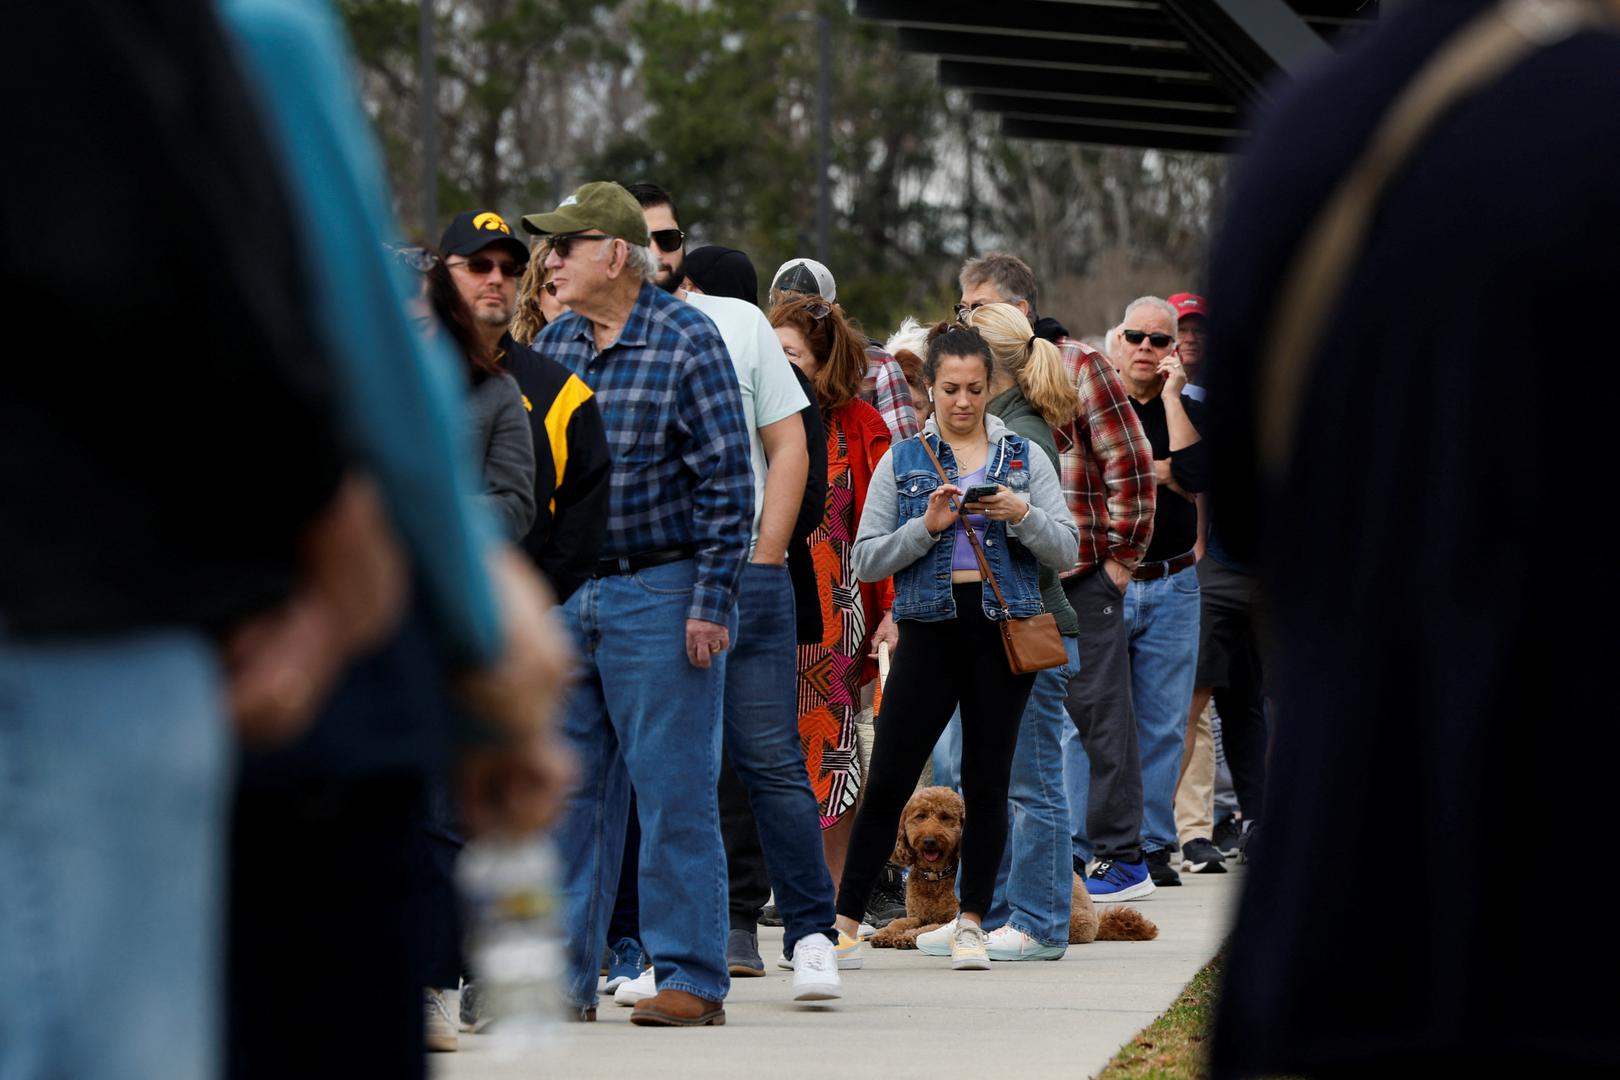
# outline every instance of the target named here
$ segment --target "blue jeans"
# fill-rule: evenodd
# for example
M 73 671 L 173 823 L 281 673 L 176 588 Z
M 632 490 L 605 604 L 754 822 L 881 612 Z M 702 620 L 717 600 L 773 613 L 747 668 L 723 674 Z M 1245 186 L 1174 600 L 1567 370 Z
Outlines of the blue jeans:
M 710 1001 L 722 1001 L 730 987 L 725 959 L 727 886 L 716 799 L 721 745 L 721 713 L 726 657 L 721 653 L 707 670 L 694 667 L 685 656 L 685 627 L 695 574 L 695 562 L 683 560 L 624 575 L 587 581 L 564 605 L 563 614 L 581 660 L 578 680 L 565 711 L 564 729 L 579 762 L 579 785 L 570 797 L 555 838 L 563 869 L 562 906 L 570 953 L 565 994 L 576 1007 L 596 1005 L 598 974 L 622 859 L 630 786 L 634 782 L 641 830 L 639 890 L 654 901 L 641 909 L 642 942 L 655 964 L 658 987 L 685 991 Z
M 1131 684 L 1141 758 L 1143 797 L 1141 845 L 1144 852 L 1175 849 L 1178 843 L 1174 817 L 1174 796 L 1180 773 L 1188 711 L 1194 685 L 1199 645 L 1200 607 L 1199 582 L 1195 566 L 1154 581 L 1131 581 L 1125 594 L 1124 613 L 1129 644 Z M 1086 810 L 1089 791 L 1089 760 L 1072 724 L 1063 737 L 1064 780 L 1069 796 L 1074 856 L 1088 862 L 1093 852 L 1086 836 Z
M 815 796 L 810 786 L 799 735 L 796 704 L 796 631 L 793 592 L 786 567 L 749 564 L 744 568 L 738 595 L 738 631 L 727 659 L 724 707 L 724 743 L 731 765 L 747 794 L 778 912 L 784 921 L 784 950 L 791 957 L 795 943 L 810 933 L 834 934 L 834 887 L 824 859 Z
M 960 792 L 961 784 L 962 724 L 959 706 L 935 745 L 931 756 L 934 784 L 951 788 Z
M 997 877 L 995 899 L 983 922 L 988 927 L 1011 925 L 1046 945 L 1067 946 L 1074 872 L 1071 858 L 1070 822 L 1063 782 L 1062 733 L 1073 730 L 1065 705 L 1069 681 L 1078 672 L 1081 663 L 1076 637 L 1064 638 L 1069 658 L 1064 666 L 1039 672 L 1021 720 L 1009 785 L 1010 836 Z
M 30 645 L 0 640 L 0 1077 L 151 1078 L 214 1078 L 222 1067 L 224 857 L 232 778 L 230 725 L 215 651 L 199 634 L 172 631 Z

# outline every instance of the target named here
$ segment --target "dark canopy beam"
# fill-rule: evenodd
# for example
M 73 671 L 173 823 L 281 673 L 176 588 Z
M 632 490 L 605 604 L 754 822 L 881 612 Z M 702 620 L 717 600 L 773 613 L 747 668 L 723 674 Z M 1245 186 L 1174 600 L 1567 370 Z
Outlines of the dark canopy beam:
M 1195 135 L 1113 127 L 1104 124 L 1064 123 L 1009 117 L 1002 117 L 1001 132 L 1008 137 L 1052 141 L 1074 142 L 1225 154 L 1230 151 L 1227 140 Z
M 1124 76 L 1114 74 L 1048 69 L 1032 69 L 1021 65 L 942 60 L 937 68 L 942 85 L 966 90 L 1079 100 L 1129 101 L 1148 105 L 1163 105 L 1202 111 L 1236 109 L 1236 100 L 1224 88 L 1213 82 L 1198 84 L 1175 82 L 1139 75 Z
M 1270 81 L 1297 74 L 1377 19 L 1380 0 L 1017 0 L 855 0 L 857 16 L 894 27 L 901 50 L 938 57 L 939 83 L 966 91 L 973 109 L 1002 115 L 1002 130 L 1012 136 L 1225 153 L 1245 135 L 1243 113 L 1263 96 Z

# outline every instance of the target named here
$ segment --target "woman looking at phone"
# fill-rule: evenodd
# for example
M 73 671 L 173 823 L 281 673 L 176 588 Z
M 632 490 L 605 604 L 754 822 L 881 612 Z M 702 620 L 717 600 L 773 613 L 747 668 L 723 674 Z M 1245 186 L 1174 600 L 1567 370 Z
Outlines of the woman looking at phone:
M 972 328 L 937 329 L 928 342 L 923 373 L 935 411 L 921 433 L 894 446 L 875 470 L 853 550 L 854 572 L 864 581 L 894 576 L 894 614 L 904 636 L 888 681 L 864 802 L 857 816 L 837 900 L 838 928 L 853 936 L 875 878 L 893 847 L 899 815 L 937 738 L 959 704 L 963 721 L 962 790 L 967 809 L 962 839 L 961 912 L 950 944 L 953 969 L 983 969 L 989 966 L 981 917 L 989 908 L 1006 838 L 1008 781 L 1021 716 L 1036 676 L 1011 672 L 995 620 L 1041 614 L 1039 566 L 1066 569 L 1075 562 L 1079 533 L 1064 501 L 1056 470 L 1043 452 L 986 411 L 995 367 L 987 342 Z M 1006 613 L 997 605 L 965 530 L 972 527 L 1009 607 Z

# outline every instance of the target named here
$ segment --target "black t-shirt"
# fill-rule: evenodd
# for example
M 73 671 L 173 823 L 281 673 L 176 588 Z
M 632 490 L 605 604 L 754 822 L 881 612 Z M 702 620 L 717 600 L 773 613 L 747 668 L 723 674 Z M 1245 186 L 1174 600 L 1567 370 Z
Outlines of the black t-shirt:
M 1171 459 L 1173 479 L 1186 491 L 1196 493 L 1208 489 L 1209 466 L 1205 444 L 1201 441 L 1171 453 L 1168 421 L 1162 399 L 1156 395 L 1146 404 L 1130 398 L 1151 447 L 1154 461 Z M 1197 537 L 1197 511 L 1195 503 L 1162 484 L 1157 491 L 1153 533 L 1144 558 L 1145 562 L 1165 561 L 1186 553 L 1194 547 Z M 1202 403 L 1182 393 L 1180 401 L 1194 427 L 1202 431 L 1204 412 Z

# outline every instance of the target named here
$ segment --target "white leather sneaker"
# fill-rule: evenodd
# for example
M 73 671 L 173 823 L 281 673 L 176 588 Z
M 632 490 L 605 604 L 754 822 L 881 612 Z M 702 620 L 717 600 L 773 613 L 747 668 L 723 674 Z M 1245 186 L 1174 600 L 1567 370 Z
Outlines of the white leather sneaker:
M 951 921 L 934 930 L 918 935 L 916 942 L 918 950 L 925 955 L 936 956 L 951 956 L 951 941 L 955 934 L 958 923 L 954 917 Z
M 833 1000 L 841 997 L 841 982 L 838 970 L 839 965 L 835 945 L 821 933 L 814 933 L 796 942 L 793 956 L 794 972 L 792 982 L 795 1001 Z
M 619 1006 L 632 1007 L 638 1002 L 655 996 L 657 992 L 654 969 L 649 967 L 639 976 L 620 985 L 614 992 L 614 1000 Z
M 1066 946 L 1047 946 L 1022 931 L 1008 925 L 989 932 L 986 941 L 986 951 L 990 959 L 997 961 L 1056 960 L 1064 957 Z

